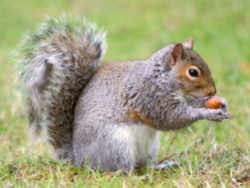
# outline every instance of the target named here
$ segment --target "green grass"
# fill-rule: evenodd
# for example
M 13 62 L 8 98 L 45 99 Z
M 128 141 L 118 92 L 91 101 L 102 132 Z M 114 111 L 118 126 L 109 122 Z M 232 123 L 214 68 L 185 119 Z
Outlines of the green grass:
M 184 0 L 151 0 L 103 1 L 93 0 L 89 1 L 73 0 L 47 0 L 43 1 L 27 0 L 14 1 L 2 0 L 0 7 L 0 120 L 0 187 L 111 187 L 238 187 L 250 187 L 250 53 L 249 49 L 250 39 L 249 35 L 250 27 L 250 0 L 237 1 L 229 0 L 213 0 L 209 1 L 199 0 L 188 1 Z M 107 173 L 101 174 L 88 169 L 78 168 L 53 159 L 51 147 L 42 140 L 34 143 L 27 138 L 27 120 L 25 116 L 25 109 L 21 96 L 17 91 L 14 82 L 17 76 L 14 66 L 15 64 L 8 53 L 15 48 L 24 33 L 34 28 L 37 23 L 43 19 L 44 15 L 56 16 L 64 12 L 75 15 L 86 15 L 108 31 L 108 41 L 109 47 L 105 60 L 130 59 L 139 59 L 148 57 L 153 52 L 168 43 L 182 41 L 191 36 L 195 42 L 195 48 L 209 64 L 218 89 L 218 95 L 225 97 L 229 103 L 229 109 L 233 118 L 217 125 L 206 121 L 199 122 L 186 129 L 174 132 L 169 132 L 162 134 L 159 159 L 166 157 L 170 159 L 176 159 L 182 164 L 178 168 L 166 170 L 162 172 L 150 171 L 144 173 L 132 172 L 126 177 L 118 173 Z

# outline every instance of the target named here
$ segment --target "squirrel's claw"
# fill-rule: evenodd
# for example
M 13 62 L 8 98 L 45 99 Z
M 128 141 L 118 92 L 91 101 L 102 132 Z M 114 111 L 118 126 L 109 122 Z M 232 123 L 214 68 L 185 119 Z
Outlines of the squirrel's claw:
M 162 162 L 161 163 L 154 166 L 153 167 L 154 170 L 164 170 L 170 167 L 176 167 L 180 166 L 180 163 L 178 162 L 173 161 L 169 160 L 166 160 Z

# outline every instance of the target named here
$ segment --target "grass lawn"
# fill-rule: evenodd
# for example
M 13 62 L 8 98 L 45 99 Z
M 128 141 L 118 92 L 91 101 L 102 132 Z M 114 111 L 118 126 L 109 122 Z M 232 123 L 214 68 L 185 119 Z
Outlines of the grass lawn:
M 1 0 L 0 7 L 0 187 L 129 187 L 250 187 L 250 49 L 250 21 L 250 0 L 212 0 L 208 1 L 202 0 L 128 0 L 124 1 L 76 0 L 21 0 L 17 1 Z M 105 60 L 139 59 L 146 58 L 163 46 L 172 42 L 181 42 L 192 35 L 195 43 L 194 47 L 209 64 L 217 86 L 217 95 L 225 97 L 229 104 L 229 110 L 233 118 L 217 125 L 206 121 L 201 121 L 183 130 L 172 132 L 163 133 L 161 139 L 162 146 L 159 155 L 159 159 L 166 157 L 177 160 L 181 163 L 180 167 L 163 171 L 148 171 L 143 173 L 131 172 L 128 176 L 124 176 L 119 173 L 107 173 L 101 174 L 88 169 L 78 168 L 53 159 L 53 152 L 48 144 L 42 138 L 36 141 L 29 140 L 27 133 L 27 120 L 21 95 L 17 90 L 15 82 L 17 75 L 10 52 L 15 49 L 25 32 L 35 28 L 36 24 L 43 19 L 45 15 L 56 16 L 64 12 L 74 15 L 85 15 L 108 31 L 108 40 L 109 48 Z

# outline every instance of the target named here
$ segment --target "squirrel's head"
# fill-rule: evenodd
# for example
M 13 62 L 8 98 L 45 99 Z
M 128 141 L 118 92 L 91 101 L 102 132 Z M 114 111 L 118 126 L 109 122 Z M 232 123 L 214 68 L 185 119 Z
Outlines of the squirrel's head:
M 182 90 L 182 96 L 199 98 L 203 97 L 212 96 L 216 94 L 216 88 L 214 82 L 207 64 L 193 49 L 193 39 L 189 39 L 184 42 L 171 45 L 160 50 L 153 55 L 151 59 L 154 59 L 154 66 L 161 67 L 161 71 L 167 71 L 171 75 L 168 79 L 173 79 L 174 82 L 178 81 L 178 87 Z
M 133 74 L 129 74 L 125 81 L 126 82 L 126 86 L 122 93 L 124 97 L 124 104 L 128 106 L 130 118 L 137 121 L 141 121 L 152 126 L 153 127 L 161 130 L 181 128 L 189 124 L 187 121 L 177 125 L 173 121 L 171 124 L 171 117 L 173 114 L 169 113 L 178 106 L 185 104 L 195 107 L 200 107 L 204 105 L 204 99 L 209 96 L 215 95 L 216 91 L 214 82 L 207 64 L 193 49 L 193 43 L 192 38 L 182 43 L 172 44 L 157 51 L 148 59 L 139 63 L 133 64 L 136 66 L 131 66 L 132 68 Z

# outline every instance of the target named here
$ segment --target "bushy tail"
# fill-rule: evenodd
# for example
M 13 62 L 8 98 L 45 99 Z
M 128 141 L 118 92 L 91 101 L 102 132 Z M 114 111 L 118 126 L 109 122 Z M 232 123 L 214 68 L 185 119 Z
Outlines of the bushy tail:
M 29 122 L 30 126 L 38 132 L 43 127 L 47 129 L 49 141 L 55 149 L 58 158 L 72 160 L 72 128 L 74 117 L 74 111 L 77 100 L 82 90 L 94 73 L 106 48 L 105 32 L 102 31 L 98 32 L 95 25 L 88 22 L 83 18 L 76 18 L 65 16 L 57 18 L 47 18 L 39 27 L 36 31 L 27 35 L 24 40 L 21 46 L 20 51 L 23 57 L 20 63 L 21 77 L 23 81 L 23 85 L 27 92 L 28 100 L 28 108 Z

